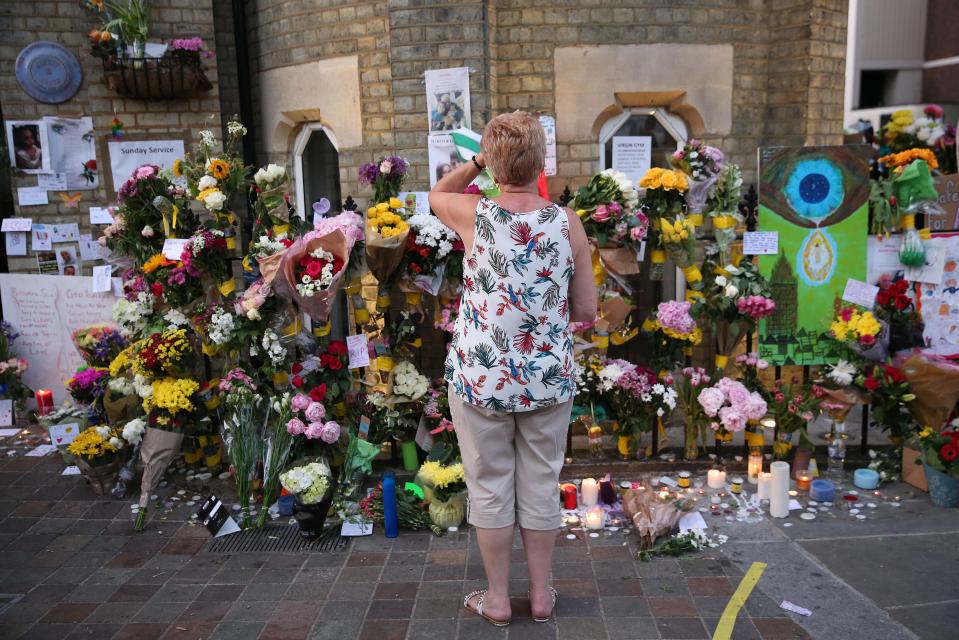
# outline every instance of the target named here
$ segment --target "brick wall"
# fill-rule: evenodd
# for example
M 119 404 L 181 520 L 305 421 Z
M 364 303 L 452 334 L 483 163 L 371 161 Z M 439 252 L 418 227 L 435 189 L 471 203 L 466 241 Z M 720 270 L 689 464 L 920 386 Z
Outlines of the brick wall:
M 84 191 L 79 209 L 67 209 L 52 192 L 49 205 L 21 208 L 14 203 L 12 215 L 28 217 L 39 223 L 80 222 L 81 233 L 89 232 L 98 238 L 102 227 L 90 228 L 88 211 L 91 206 L 107 206 L 115 201 L 115 193 L 107 191 L 102 175 L 110 170 L 108 158 L 104 157 L 102 142 L 109 137 L 111 120 L 116 116 L 128 134 L 154 133 L 160 136 L 165 132 L 188 130 L 192 139 L 197 139 L 200 129 L 219 129 L 221 122 L 216 65 L 207 63 L 207 75 L 214 86 L 212 90 L 193 99 L 166 101 L 146 101 L 122 99 L 114 95 L 102 81 L 102 64 L 88 53 L 87 32 L 97 25 L 96 17 L 79 6 L 75 0 L 39 0 L 28 2 L 0 2 L 0 92 L 2 96 L 3 116 L 6 120 L 35 119 L 46 115 L 69 117 L 92 116 L 98 145 L 97 158 L 101 172 L 101 185 L 96 191 Z M 76 54 L 83 68 L 83 83 L 78 93 L 66 103 L 51 106 L 36 102 L 21 89 L 15 78 L 15 58 L 24 46 L 38 40 L 56 41 Z M 159 0 L 152 2 L 151 41 L 166 41 L 173 37 L 202 36 L 210 50 L 215 50 L 211 0 Z M 31 253 L 25 257 L 10 257 L 8 263 L 10 272 L 36 272 L 36 257 Z M 14 175 L 11 187 L 36 186 L 36 176 Z

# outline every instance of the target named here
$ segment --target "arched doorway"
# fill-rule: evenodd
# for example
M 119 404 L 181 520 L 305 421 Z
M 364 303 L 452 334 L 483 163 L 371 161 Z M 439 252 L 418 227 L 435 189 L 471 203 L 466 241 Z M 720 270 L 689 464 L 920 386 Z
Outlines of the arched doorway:
M 335 136 L 327 127 L 319 123 L 310 123 L 303 126 L 298 134 L 294 143 L 293 153 L 297 211 L 306 216 L 312 216 L 312 204 L 324 197 L 330 201 L 334 212 L 339 210 L 342 204 L 339 173 L 338 148 Z

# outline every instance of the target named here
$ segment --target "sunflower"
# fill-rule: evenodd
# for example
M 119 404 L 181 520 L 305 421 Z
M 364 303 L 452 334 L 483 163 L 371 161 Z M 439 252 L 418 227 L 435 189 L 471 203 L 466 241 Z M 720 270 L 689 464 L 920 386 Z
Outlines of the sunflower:
M 213 159 L 209 161 L 208 169 L 209 173 L 215 178 L 222 179 L 228 176 L 230 171 L 229 165 L 226 161 L 219 159 Z
M 173 161 L 172 169 L 172 173 L 177 177 L 182 177 L 183 173 L 182 168 L 182 159 L 177 159 Z

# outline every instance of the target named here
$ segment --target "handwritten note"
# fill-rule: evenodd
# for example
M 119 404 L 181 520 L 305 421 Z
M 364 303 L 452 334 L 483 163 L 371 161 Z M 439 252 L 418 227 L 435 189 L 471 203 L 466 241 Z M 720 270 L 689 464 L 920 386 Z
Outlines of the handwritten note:
M 92 283 L 92 292 L 97 293 L 108 292 L 112 290 L 111 273 L 111 265 L 93 266 Z
M 11 426 L 13 423 L 13 399 L 4 399 L 0 401 L 0 426 Z
M 39 187 L 19 187 L 17 190 L 19 206 L 36 206 L 49 204 L 48 195 L 46 190 Z
M 32 223 L 32 219 L 28 218 L 7 218 L 2 221 L 2 228 L 0 231 L 5 232 L 27 232 L 31 231 Z
M 91 207 L 89 212 L 90 216 L 90 224 L 112 224 L 114 221 L 110 208 L 106 207 Z
M 79 229 L 77 223 L 59 223 L 51 226 L 51 235 L 53 243 L 73 242 L 79 240 Z
M 370 364 L 369 356 L 368 339 L 365 333 L 356 335 L 347 336 L 346 340 L 349 357 L 349 362 L 348 369 L 366 367 Z
M 27 255 L 27 232 L 8 232 L 3 235 L 5 235 L 6 252 L 8 256 L 23 256 Z
M 873 309 L 875 302 L 875 298 L 879 291 L 879 287 L 854 279 L 848 279 L 842 298 L 845 301 L 862 306 L 868 309 Z
M 189 239 L 181 239 L 169 238 L 164 241 L 163 249 L 163 253 L 168 260 L 178 261 L 182 254 L 184 248 Z
M 29 274 L 0 274 L 0 297 L 5 318 L 20 335 L 16 345 L 19 356 L 28 359 L 30 366 L 23 376 L 24 383 L 31 388 L 49 388 L 53 390 L 56 404 L 63 402 L 68 396 L 64 384 L 84 362 L 72 344 L 72 333 L 77 329 L 96 324 L 112 325 L 111 312 L 116 298 L 92 292 L 92 278 L 79 276 L 68 278 Z
M 31 232 L 31 248 L 33 252 L 42 251 L 48 251 L 52 249 L 52 238 L 48 225 L 42 224 L 33 224 Z
M 68 189 L 66 173 L 51 173 L 47 174 L 38 174 L 38 183 L 37 187 L 49 191 L 62 191 Z
M 63 423 L 49 426 L 49 434 L 51 439 L 51 443 L 60 448 L 64 448 L 74 441 L 80 431 L 79 427 L 79 423 Z
M 753 232 L 745 231 L 743 237 L 743 255 L 774 255 L 778 253 L 778 232 Z

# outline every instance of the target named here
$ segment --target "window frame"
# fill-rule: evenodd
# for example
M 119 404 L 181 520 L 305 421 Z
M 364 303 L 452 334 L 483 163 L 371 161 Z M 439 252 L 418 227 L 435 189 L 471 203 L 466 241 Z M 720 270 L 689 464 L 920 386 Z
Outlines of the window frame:
M 340 146 L 334 133 L 329 127 L 319 122 L 312 122 L 303 124 L 295 139 L 292 147 L 296 206 L 297 215 L 305 219 L 308 208 L 305 202 L 305 196 L 303 162 L 303 155 L 313 134 L 318 131 L 322 131 L 338 154 L 340 150 Z M 331 203 L 338 210 L 343 203 Z
M 661 108 L 626 108 L 619 114 L 610 118 L 601 126 L 599 134 L 598 150 L 600 170 L 607 169 L 605 157 L 605 148 L 619 128 L 631 117 L 635 115 L 644 115 L 653 116 L 666 131 L 680 144 L 685 143 L 689 138 L 688 126 L 679 116 Z

